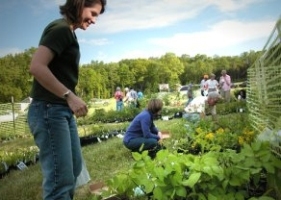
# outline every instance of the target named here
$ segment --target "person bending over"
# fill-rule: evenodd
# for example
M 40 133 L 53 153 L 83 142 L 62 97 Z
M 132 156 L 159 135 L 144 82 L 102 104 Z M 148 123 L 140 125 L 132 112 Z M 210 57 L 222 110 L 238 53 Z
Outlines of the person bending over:
M 163 102 L 159 99 L 152 99 L 147 103 L 147 108 L 138 114 L 133 120 L 128 127 L 124 137 L 123 142 L 124 146 L 133 152 L 140 152 L 148 150 L 150 158 L 155 158 L 157 151 L 161 150 L 163 147 L 160 143 L 162 137 L 162 133 L 158 130 L 154 124 L 153 120 L 156 116 L 160 114 L 163 106 Z
M 66 0 L 64 5 L 59 6 L 61 17 L 49 23 L 45 28 L 42 34 L 38 47 L 33 55 L 29 71 L 34 76 L 32 85 L 31 94 L 32 101 L 29 107 L 27 119 L 30 130 L 34 138 L 36 144 L 40 150 L 39 155 L 39 159 L 43 177 L 43 200 L 70 200 L 74 198 L 75 187 L 77 178 L 81 172 L 82 168 L 82 155 L 81 148 L 75 116 L 80 117 L 86 116 L 88 111 L 87 104 L 75 93 L 76 85 L 78 84 L 80 51 L 78 40 L 75 33 L 77 29 L 87 30 L 91 25 L 96 23 L 98 16 L 105 11 L 106 0 Z

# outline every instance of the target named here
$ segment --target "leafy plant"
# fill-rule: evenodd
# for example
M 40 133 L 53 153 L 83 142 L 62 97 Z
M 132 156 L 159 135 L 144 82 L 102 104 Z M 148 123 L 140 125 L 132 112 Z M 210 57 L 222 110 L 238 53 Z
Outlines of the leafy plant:
M 167 150 L 162 150 L 158 152 L 155 160 L 151 160 L 146 151 L 142 154 L 134 153 L 133 155 L 135 162 L 130 170 L 125 172 L 123 171 L 107 182 L 110 189 L 106 194 L 112 193 L 125 196 L 131 199 L 135 199 L 134 188 L 139 188 L 143 191 L 143 196 L 153 199 L 186 199 L 190 200 L 203 199 L 231 199 L 236 200 L 254 197 L 256 194 L 251 193 L 250 188 L 259 184 L 262 176 L 264 174 L 271 179 L 277 180 L 274 176 L 275 173 L 281 170 L 281 161 L 272 154 L 270 152 L 269 144 L 260 141 L 256 141 L 250 144 L 245 144 L 242 148 L 240 153 L 229 149 L 223 152 L 215 151 L 210 151 L 199 156 L 190 154 L 177 154 L 171 153 Z M 271 188 L 265 188 L 260 195 L 268 199 L 274 199 L 266 194 L 266 190 L 277 190 L 271 186 Z

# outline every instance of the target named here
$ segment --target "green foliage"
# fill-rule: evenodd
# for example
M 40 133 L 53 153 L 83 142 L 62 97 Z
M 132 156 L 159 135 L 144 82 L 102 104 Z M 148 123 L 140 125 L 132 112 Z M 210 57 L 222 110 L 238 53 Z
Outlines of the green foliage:
M 267 177 L 274 178 L 275 173 L 281 171 L 281 161 L 272 154 L 270 152 L 269 144 L 257 141 L 244 145 L 239 153 L 232 150 L 227 150 L 222 152 L 216 151 L 210 151 L 199 156 L 190 154 L 179 154 L 171 153 L 167 150 L 162 150 L 158 152 L 155 160 L 151 160 L 146 151 L 142 154 L 136 153 L 132 153 L 135 161 L 130 170 L 121 172 L 107 182 L 110 190 L 105 194 L 112 193 L 128 197 L 130 199 L 134 199 L 135 195 L 133 191 L 137 187 L 141 188 L 146 197 L 150 196 L 153 199 L 186 199 L 190 200 L 201 199 L 243 199 L 253 197 L 250 191 L 250 188 L 258 185 L 262 174 L 266 173 Z M 266 195 L 263 198 L 273 199 Z M 255 177 L 255 183 L 251 182 Z M 275 182 L 278 180 L 275 176 Z
M 99 122 L 107 123 L 108 122 L 123 122 L 132 120 L 140 111 L 140 109 L 136 108 L 126 108 L 121 111 L 117 111 L 113 110 L 107 111 L 107 112 L 103 109 L 96 110 L 96 111 L 88 120 L 92 122 L 92 123 Z
M 167 53 L 159 58 L 139 59 L 126 59 L 122 60 L 117 63 L 106 63 L 95 61 L 90 62 L 92 63 L 82 65 L 79 70 L 80 72 L 79 82 L 77 88 L 77 94 L 85 100 L 93 98 L 108 98 L 112 97 L 116 87 L 119 86 L 123 89 L 131 86 L 137 89 L 141 89 L 145 95 L 152 93 L 158 92 L 158 86 L 162 83 L 168 83 L 171 89 L 175 90 L 177 84 L 185 84 L 190 82 L 199 83 L 203 74 L 212 72 L 219 73 L 222 68 L 228 69 L 228 73 L 232 76 L 232 80 L 242 79 L 246 79 L 246 74 L 244 72 L 252 64 L 259 53 L 257 52 L 243 53 L 240 57 L 218 57 L 212 58 L 205 55 L 197 55 L 192 58 L 185 55 L 178 57 L 173 53 Z M 0 78 L 1 82 L 0 97 L 0 102 L 4 103 L 9 101 L 11 96 L 14 96 L 16 101 L 22 100 L 29 96 L 31 87 L 32 77 L 29 72 L 29 67 L 32 56 L 36 49 L 31 47 L 30 49 L 18 54 L 5 56 L 0 59 Z M 246 64 L 244 62 L 246 59 L 250 62 Z
M 218 151 L 220 150 L 231 149 L 239 151 L 241 146 L 245 143 L 249 143 L 253 142 L 257 134 L 246 121 L 243 117 L 242 119 L 245 121 L 240 121 L 235 117 L 231 119 L 235 121 L 232 127 L 231 122 L 220 120 L 219 125 L 207 120 L 200 120 L 197 124 L 193 124 L 185 122 L 185 125 L 180 127 L 185 127 L 185 130 L 182 130 L 182 134 L 176 135 L 174 143 L 174 147 L 179 149 L 180 151 L 198 154 L 199 152 L 203 153 L 212 150 Z
M 0 151 L 0 174 L 6 172 L 9 168 L 14 167 L 14 169 L 19 162 L 30 163 L 28 162 L 34 163 L 38 160 L 36 160 L 37 153 L 38 155 L 39 149 L 35 146 L 31 146 L 27 148 L 18 148 L 11 151 Z

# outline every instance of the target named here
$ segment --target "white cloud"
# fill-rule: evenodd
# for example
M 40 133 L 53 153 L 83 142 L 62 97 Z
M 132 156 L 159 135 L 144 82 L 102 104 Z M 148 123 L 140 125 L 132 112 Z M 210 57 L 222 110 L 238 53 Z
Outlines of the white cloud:
M 245 23 L 238 21 L 223 21 L 210 27 L 210 29 L 205 31 L 200 32 L 188 33 L 182 33 L 176 34 L 169 38 L 158 38 L 150 39 L 149 42 L 153 45 L 167 49 L 171 49 L 171 51 L 179 53 L 189 52 L 200 53 L 209 52 L 213 51 L 214 52 L 220 49 L 224 48 L 238 45 L 261 38 L 268 37 L 273 29 L 275 22 L 271 21 L 263 21 L 257 22 Z
M 14 54 L 21 53 L 24 51 L 22 49 L 16 48 L 0 48 L 0 57 L 6 56 L 8 54 Z
M 82 43 L 90 45 L 99 46 L 101 46 L 106 45 L 111 43 L 108 39 L 104 38 L 96 39 L 92 39 L 88 40 L 85 38 L 81 39 L 79 39 L 79 43 L 83 44 Z
M 208 7 L 213 6 L 218 8 L 222 12 L 227 13 L 231 11 L 235 11 L 250 6 L 254 3 L 265 1 L 266 0 L 196 0 L 198 1 L 190 0 L 157 0 L 153 1 L 147 0 L 138 1 L 126 0 L 119 0 L 117 1 L 108 2 L 106 12 L 99 17 L 100 19 L 95 26 L 95 28 L 91 27 L 89 32 L 93 31 L 97 31 L 103 33 L 113 33 L 120 32 L 128 30 L 135 30 L 146 29 L 169 26 L 174 24 L 180 21 L 194 18 L 198 15 L 202 13 L 202 11 Z
M 122 52 L 122 57 L 127 58 L 140 58 L 159 57 L 168 52 L 172 52 L 179 56 L 186 54 L 193 56 L 197 54 L 205 54 L 209 56 L 218 55 L 238 55 L 243 52 L 244 45 L 252 41 L 259 40 L 261 46 L 256 49 L 248 49 L 251 47 L 246 47 L 245 51 L 254 50 L 261 50 L 265 44 L 266 40 L 270 35 L 274 27 L 275 23 L 274 21 L 245 22 L 237 21 L 223 21 L 209 27 L 209 29 L 205 31 L 189 33 L 180 33 L 176 34 L 171 37 L 161 38 L 152 38 L 148 40 L 148 44 L 149 48 L 145 50 L 129 50 L 125 52 Z M 119 61 L 116 57 L 110 60 Z
M 263 2 L 266 0 L 222 0 L 210 0 L 209 2 L 217 7 L 218 7 L 219 10 L 223 12 L 227 12 L 234 11 L 245 8 L 248 6 L 250 6 L 252 4 L 258 4 L 259 2 Z

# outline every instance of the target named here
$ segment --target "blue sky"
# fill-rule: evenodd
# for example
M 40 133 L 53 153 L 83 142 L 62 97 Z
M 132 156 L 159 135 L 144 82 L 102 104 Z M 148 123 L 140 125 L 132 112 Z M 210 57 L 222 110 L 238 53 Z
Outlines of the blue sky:
M 108 4 L 105 13 L 99 17 L 97 23 L 86 30 L 77 30 L 76 33 L 80 44 L 81 56 L 81 64 L 86 64 L 98 60 L 106 63 L 119 61 L 126 58 L 140 58 L 159 57 L 168 52 L 172 52 L 179 56 L 186 54 L 193 56 L 197 54 L 205 54 L 209 56 L 239 55 L 244 52 L 262 50 L 274 27 L 281 14 L 281 0 L 159 0 L 107 0 Z M 37 47 L 43 29 L 50 21 L 60 17 L 58 6 L 63 4 L 66 0 L 2 0 L 0 6 L 0 57 L 7 55 L 21 52 L 32 47 Z

